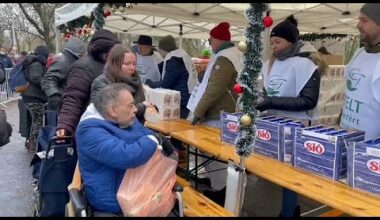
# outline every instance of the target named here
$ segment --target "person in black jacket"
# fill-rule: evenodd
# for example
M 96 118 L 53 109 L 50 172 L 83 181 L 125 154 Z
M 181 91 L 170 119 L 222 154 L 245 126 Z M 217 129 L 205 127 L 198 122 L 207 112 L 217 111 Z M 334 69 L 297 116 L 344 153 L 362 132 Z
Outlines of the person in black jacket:
M 41 86 L 46 94 L 48 102 L 48 109 L 53 110 L 59 110 L 58 104 L 63 94 L 67 79 L 68 75 L 69 67 L 77 60 L 84 55 L 85 51 L 85 47 L 83 42 L 79 38 L 72 37 L 64 46 L 64 50 L 62 55 L 56 58 L 48 69 L 41 82 Z
M 259 98 L 256 109 L 260 111 L 268 110 L 272 114 L 304 120 L 309 124 L 311 120 L 315 120 L 316 112 L 315 108 L 317 104 L 319 96 L 320 80 L 321 75 L 325 70 L 327 66 L 319 56 L 315 49 L 307 51 L 303 48 L 307 45 L 299 40 L 299 31 L 297 28 L 297 22 L 293 16 L 289 16 L 286 20 L 280 23 L 271 30 L 270 41 L 273 52 L 270 59 L 264 65 L 262 70 L 264 86 L 263 96 Z
M 76 128 L 81 116 L 89 104 L 91 91 L 91 85 L 95 78 L 99 76 L 103 71 L 104 66 L 106 59 L 108 53 L 114 45 L 120 43 L 116 36 L 110 30 L 100 29 L 95 32 L 87 47 L 88 54 L 73 63 L 69 70 L 67 84 L 61 101 L 62 105 L 58 118 L 57 127 L 57 131 L 56 133 L 59 138 L 68 135 L 74 135 Z
M 30 132 L 26 146 L 28 150 L 33 151 L 35 150 L 35 146 L 39 130 L 42 125 L 43 111 L 43 106 L 47 99 L 45 94 L 42 90 L 40 84 L 42 78 L 46 71 L 46 64 L 50 51 L 46 46 L 37 46 L 34 51 L 34 55 L 28 55 L 22 63 L 22 65 L 25 74 L 25 78 L 28 83 L 26 89 L 22 92 L 21 96 L 27 108 L 30 113 L 32 120 Z
M 191 58 L 184 50 L 177 48 L 175 40 L 173 36 L 167 35 L 159 41 L 158 47 L 159 49 L 159 53 L 166 59 L 163 61 L 162 78 L 160 81 L 154 81 L 147 79 L 145 83 L 152 88 L 162 88 L 174 90 L 179 91 L 181 96 L 180 107 L 180 118 L 186 119 L 189 113 L 189 109 L 186 108 L 190 95 L 195 85 L 199 84 L 195 70 L 192 63 Z

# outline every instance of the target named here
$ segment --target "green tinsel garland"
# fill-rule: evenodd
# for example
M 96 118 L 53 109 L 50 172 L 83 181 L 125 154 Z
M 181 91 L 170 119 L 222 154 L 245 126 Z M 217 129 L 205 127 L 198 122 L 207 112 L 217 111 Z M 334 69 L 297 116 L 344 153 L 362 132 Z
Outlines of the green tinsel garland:
M 95 8 L 94 13 L 95 21 L 94 19 L 94 24 L 95 30 L 97 30 L 102 29 L 105 22 L 105 21 L 104 9 L 105 3 L 99 3 L 97 7 Z
M 244 91 L 237 101 L 238 106 L 240 110 L 251 118 L 252 122 L 249 126 L 244 126 L 240 121 L 240 133 L 236 141 L 237 155 L 247 157 L 251 154 L 253 145 L 255 140 L 255 121 L 258 111 L 254 108 L 257 104 L 258 95 L 259 93 L 257 79 L 261 71 L 262 66 L 261 53 L 263 49 L 263 45 L 261 37 L 261 33 L 265 28 L 262 20 L 264 12 L 268 10 L 268 5 L 264 3 L 250 3 L 250 7 L 247 9 L 245 14 L 249 24 L 245 32 L 247 47 L 243 59 L 243 68 L 237 78 L 237 83 L 244 88 Z
M 334 39 L 347 37 L 347 35 L 345 34 L 338 34 L 320 33 L 307 33 L 299 36 L 300 40 L 307 41 L 314 41 L 320 39 L 325 39 L 330 38 Z

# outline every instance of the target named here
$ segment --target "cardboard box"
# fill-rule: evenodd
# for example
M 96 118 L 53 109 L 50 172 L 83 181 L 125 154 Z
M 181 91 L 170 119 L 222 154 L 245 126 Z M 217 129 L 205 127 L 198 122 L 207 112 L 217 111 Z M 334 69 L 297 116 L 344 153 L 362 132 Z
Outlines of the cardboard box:
M 327 55 L 321 54 L 322 59 L 324 59 L 328 65 L 343 65 L 344 63 L 344 59 L 343 55 Z
M 348 185 L 354 188 L 379 196 L 380 194 L 380 136 L 378 138 L 371 140 L 360 142 L 351 142 L 348 147 L 347 172 L 347 181 Z
M 178 106 L 166 106 L 162 107 L 159 107 L 158 109 L 158 113 L 160 120 L 170 120 L 179 119 L 180 117 L 180 107 Z
M 320 175 L 333 180 L 338 180 L 346 177 L 347 165 L 347 151 L 345 142 L 350 141 L 360 141 L 364 140 L 364 132 L 352 129 L 346 130 L 336 127 L 322 125 L 318 125 L 307 128 L 299 129 L 296 132 L 294 152 L 293 151 L 294 161 L 294 166 L 301 169 Z
M 301 122 L 292 120 L 292 119 L 274 116 L 267 116 L 265 117 L 261 117 L 256 120 L 256 140 L 253 148 L 253 152 L 284 162 L 292 163 L 293 159 L 293 151 L 295 134 L 295 130 L 304 126 Z
M 144 87 L 145 91 L 145 97 L 146 101 L 147 101 L 157 106 L 157 107 L 162 109 L 167 107 L 168 106 L 175 106 L 180 105 L 180 100 L 181 96 L 179 91 L 172 90 L 159 88 L 153 89 L 146 86 Z
M 220 114 L 221 124 L 220 131 L 220 135 L 221 141 L 226 143 L 229 144 L 234 145 L 239 133 L 239 121 L 241 117 L 243 114 L 242 112 L 234 113 L 221 112 Z

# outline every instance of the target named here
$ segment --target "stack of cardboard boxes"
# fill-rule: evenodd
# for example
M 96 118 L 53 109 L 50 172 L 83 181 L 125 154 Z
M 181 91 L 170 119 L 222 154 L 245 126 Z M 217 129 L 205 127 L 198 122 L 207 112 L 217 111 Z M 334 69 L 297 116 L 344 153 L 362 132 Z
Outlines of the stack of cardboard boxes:
M 180 101 L 181 97 L 179 91 L 172 90 L 159 88 L 153 89 L 149 87 L 144 85 L 145 97 L 146 101 L 151 103 L 157 107 L 158 108 L 159 118 L 162 120 L 166 120 L 179 119 L 180 117 Z

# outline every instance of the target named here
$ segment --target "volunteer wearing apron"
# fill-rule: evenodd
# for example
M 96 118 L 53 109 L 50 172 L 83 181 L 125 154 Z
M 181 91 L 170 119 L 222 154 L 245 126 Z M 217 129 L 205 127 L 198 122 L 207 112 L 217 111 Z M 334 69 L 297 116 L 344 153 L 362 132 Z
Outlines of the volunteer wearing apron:
M 357 27 L 360 33 L 360 41 L 365 45 L 357 51 L 351 60 L 347 65 L 345 69 L 346 86 L 344 105 L 342 111 L 340 126 L 344 128 L 354 128 L 365 131 L 365 138 L 366 140 L 375 138 L 380 136 L 380 117 L 378 116 L 380 111 L 380 4 L 366 4 L 361 8 Z
M 315 62 L 310 56 L 311 53 L 300 53 L 305 44 L 299 41 L 299 31 L 297 28 L 297 22 L 292 15 L 272 29 L 270 37 L 270 41 L 273 52 L 269 60 L 263 66 L 262 70 L 264 90 L 264 95 L 259 99 L 257 107 L 258 111 L 263 111 L 267 110 L 271 114 L 303 120 L 308 125 L 311 121 L 317 117 L 316 106 L 318 101 L 320 84 L 320 75 L 323 71 L 313 62 Z M 318 62 L 323 62 L 320 58 Z M 316 52 L 314 56 L 318 56 Z
M 160 78 L 160 73 L 158 65 L 160 63 L 163 61 L 162 57 L 158 53 L 153 50 L 152 42 L 152 38 L 148 36 L 144 35 L 140 35 L 137 42 L 134 42 L 138 44 L 137 63 L 137 70 L 141 79 L 144 84 L 147 78 L 153 81 L 159 81 L 161 77 Z
M 317 117 L 316 108 L 319 96 L 320 80 L 320 76 L 325 70 L 326 65 L 320 57 L 314 47 L 309 44 L 305 44 L 299 41 L 299 31 L 297 27 L 297 22 L 293 16 L 289 16 L 286 20 L 280 23 L 272 29 L 270 36 L 270 41 L 273 52 L 269 60 L 263 66 L 262 70 L 264 90 L 264 94 L 258 101 L 257 110 L 262 111 L 268 110 L 269 114 L 289 117 L 301 120 L 307 125 Z M 262 201 L 269 197 L 272 198 L 270 205 L 274 207 L 288 207 L 281 210 L 273 210 L 280 212 L 280 216 L 289 216 L 298 215 L 299 210 L 297 194 L 284 188 L 279 188 L 274 184 L 263 179 L 259 178 L 254 185 L 258 192 L 267 192 L 263 194 L 258 193 L 255 198 L 257 202 Z M 283 200 L 287 202 L 287 206 L 281 205 L 281 192 Z M 315 63 L 319 63 L 318 67 Z
M 223 111 L 232 113 L 235 112 L 237 95 L 231 92 L 236 80 L 237 75 L 241 68 L 242 53 L 237 49 L 231 41 L 231 35 L 229 29 L 229 23 L 223 22 L 214 27 L 210 32 L 210 37 L 209 41 L 213 51 L 213 55 L 204 74 L 201 84 L 194 89 L 191 95 L 187 106 L 194 114 L 193 124 L 200 122 L 205 125 L 220 128 L 220 112 Z M 210 178 L 211 186 L 217 192 L 209 191 L 203 191 L 204 194 L 218 203 L 224 206 L 225 193 L 226 191 L 227 165 L 219 162 L 215 161 L 206 166 Z
M 164 58 L 162 73 L 162 80 L 160 81 L 154 82 L 148 79 L 146 80 L 146 84 L 153 88 L 157 88 L 159 87 L 179 91 L 181 95 L 180 110 L 180 118 L 186 119 L 188 115 L 189 111 L 186 106 L 188 102 L 191 93 L 195 86 L 199 84 L 195 70 L 190 56 L 183 50 L 177 48 L 175 40 L 173 36 L 169 35 L 161 39 L 158 44 L 159 52 Z

